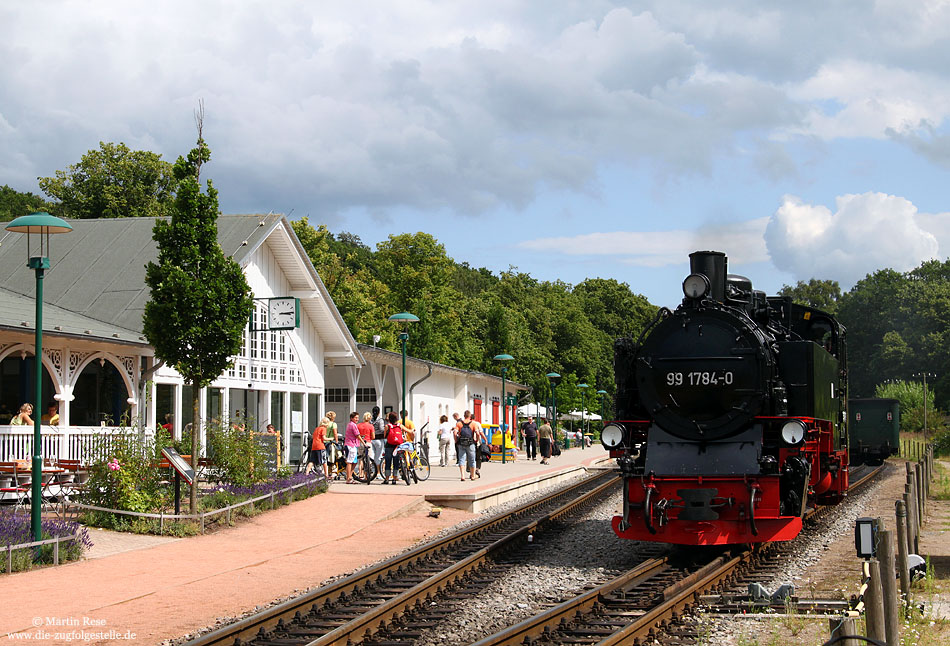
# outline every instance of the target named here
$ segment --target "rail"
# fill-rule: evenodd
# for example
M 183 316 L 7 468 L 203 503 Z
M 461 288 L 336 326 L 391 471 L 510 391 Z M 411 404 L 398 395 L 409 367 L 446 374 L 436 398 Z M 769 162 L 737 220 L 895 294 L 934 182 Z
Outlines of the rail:
M 324 635 L 307 640 L 310 646 L 353 643 L 405 612 L 419 600 L 457 581 L 475 568 L 490 554 L 504 548 L 511 541 L 523 541 L 526 534 L 536 530 L 538 526 L 565 514 L 617 485 L 619 478 L 614 473 L 599 473 L 562 489 L 544 500 L 528 502 L 504 514 L 490 518 L 437 540 L 427 543 L 323 587 L 309 592 L 187 642 L 187 646 L 206 646 L 212 644 L 234 644 L 236 639 L 246 641 L 256 638 L 260 641 L 267 633 L 292 622 L 294 617 L 352 597 L 364 589 L 370 589 L 391 579 L 393 594 L 376 591 L 375 596 L 389 596 L 367 612 L 363 612 L 335 628 L 326 630 Z M 410 572 L 425 570 L 420 566 L 427 559 L 444 559 L 449 564 L 424 578 L 416 585 L 404 584 Z M 485 539 L 490 532 L 499 532 L 503 537 L 490 536 L 484 546 L 474 550 L 469 546 Z M 547 512 L 553 499 L 558 507 Z

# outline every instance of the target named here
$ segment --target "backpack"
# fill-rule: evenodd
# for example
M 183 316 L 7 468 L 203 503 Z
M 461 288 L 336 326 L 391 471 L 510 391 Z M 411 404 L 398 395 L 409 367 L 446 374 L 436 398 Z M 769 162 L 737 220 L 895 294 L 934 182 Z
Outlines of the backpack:
M 403 443 L 403 429 L 399 424 L 389 425 L 389 430 L 386 439 L 388 444 L 397 446 Z
M 374 440 L 380 440 L 386 438 L 386 423 L 383 417 L 379 416 L 372 422 L 374 427 Z

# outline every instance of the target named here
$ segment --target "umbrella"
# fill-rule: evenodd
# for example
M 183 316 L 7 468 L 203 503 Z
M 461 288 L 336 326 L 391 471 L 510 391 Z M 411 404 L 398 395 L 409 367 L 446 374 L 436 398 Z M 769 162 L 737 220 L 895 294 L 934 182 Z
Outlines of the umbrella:
M 545 416 L 547 413 L 546 407 L 536 403 L 530 403 L 518 407 L 518 415 L 521 417 L 538 417 Z

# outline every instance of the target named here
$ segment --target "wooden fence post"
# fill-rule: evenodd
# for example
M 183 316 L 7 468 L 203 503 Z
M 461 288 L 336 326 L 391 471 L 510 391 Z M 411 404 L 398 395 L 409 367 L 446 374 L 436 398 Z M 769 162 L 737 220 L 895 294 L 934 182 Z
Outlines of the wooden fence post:
M 921 467 L 919 462 L 915 462 L 913 471 L 916 490 L 918 509 L 918 515 L 919 523 L 918 532 L 924 521 L 925 517 L 924 498 L 923 492 L 924 490 L 922 479 Z
M 869 559 L 870 582 L 865 595 L 866 616 L 867 628 L 867 637 L 873 639 L 884 642 L 886 638 L 884 611 L 884 601 L 883 597 L 880 562 L 876 559 Z
M 909 607 L 910 601 L 910 581 L 908 561 L 908 544 L 907 540 L 908 536 L 906 524 L 906 508 L 902 500 L 895 501 L 896 525 L 896 537 L 898 552 L 897 566 L 900 577 L 900 584 L 902 597 L 905 604 Z
M 831 617 L 829 620 L 830 636 L 833 639 L 840 636 L 848 636 L 857 634 L 854 618 L 848 617 Z M 854 639 L 845 639 L 837 644 L 841 646 L 858 646 L 858 640 Z
M 884 528 L 884 521 L 882 517 L 879 521 L 878 544 L 877 551 L 881 569 L 884 610 L 885 630 L 888 644 L 899 644 L 899 603 L 895 570 L 894 539 L 893 532 Z

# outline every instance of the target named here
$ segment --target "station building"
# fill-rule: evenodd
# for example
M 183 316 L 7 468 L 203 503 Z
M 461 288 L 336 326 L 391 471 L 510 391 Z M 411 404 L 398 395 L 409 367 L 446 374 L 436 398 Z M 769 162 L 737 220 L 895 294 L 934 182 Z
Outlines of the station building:
M 402 355 L 355 341 L 285 216 L 271 215 L 220 215 L 217 236 L 222 249 L 242 267 L 255 299 L 255 309 L 234 364 L 208 387 L 195 392 L 174 369 L 159 362 L 142 332 L 142 316 L 150 295 L 144 280 L 146 263 L 157 260 L 157 248 L 152 236 L 155 218 L 126 218 L 70 221 L 72 233 L 51 237 L 50 264 L 44 280 L 43 337 L 43 411 L 55 404 L 61 421 L 57 426 L 43 425 L 44 456 L 78 460 L 97 434 L 124 428 L 151 434 L 158 425 L 169 424 L 176 438 L 191 420 L 194 402 L 197 398 L 203 435 L 206 422 L 240 419 L 260 430 L 272 423 L 281 433 L 282 460 L 291 464 L 300 460 L 308 433 L 330 409 L 335 411 L 342 431 L 350 411 L 400 410 L 402 398 Z M 7 424 L 21 404 L 34 401 L 35 274 L 27 265 L 27 235 L 7 233 L 0 241 L 0 460 L 29 459 L 33 429 Z M 408 357 L 406 406 L 417 427 L 432 431 L 431 450 L 438 450 L 434 435 L 440 415 L 473 410 L 482 422 L 500 422 L 501 377 Z M 297 305 L 294 323 L 289 329 L 271 329 L 268 313 L 273 298 Z M 527 387 L 507 381 L 509 396 Z

